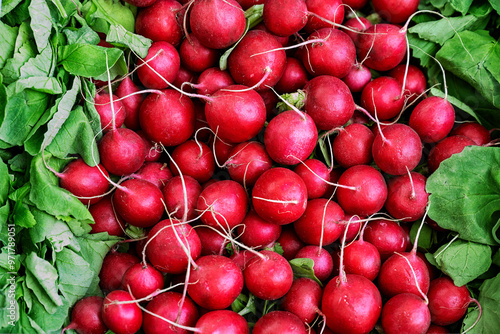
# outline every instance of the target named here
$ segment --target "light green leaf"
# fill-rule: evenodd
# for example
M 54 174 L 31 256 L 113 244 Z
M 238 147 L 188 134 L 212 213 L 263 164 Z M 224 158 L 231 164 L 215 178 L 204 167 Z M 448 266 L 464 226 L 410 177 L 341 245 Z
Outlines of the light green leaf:
M 18 204 L 17 202 L 12 213 L 12 218 L 15 224 L 21 227 L 30 228 L 36 225 L 36 221 L 28 206 L 28 205 L 25 204 L 20 202 Z
M 70 309 L 71 305 L 69 303 L 66 299 L 62 299 L 64 303 L 56 309 L 54 313 L 48 314 L 44 311 L 43 306 L 36 300 L 34 300 L 32 308 L 28 314 L 31 320 L 30 324 L 34 327 L 38 326 L 39 331 L 35 332 L 28 332 L 31 333 L 42 333 L 53 334 L 60 333 L 63 326 L 69 317 L 70 313 Z
M 39 257 L 34 253 L 30 253 L 26 258 L 25 262 L 26 274 L 26 281 L 27 285 L 34 293 L 38 300 L 49 314 L 52 314 L 56 312 L 58 306 L 63 305 L 63 301 L 59 295 L 56 283 L 58 276 L 57 270 L 47 261 Z
M 36 77 L 43 77 L 52 76 L 52 72 L 53 52 L 52 47 L 49 43 L 46 48 L 42 50 L 40 54 L 33 58 L 30 58 L 20 69 L 21 78 Z
M 458 232 L 461 239 L 497 246 L 500 242 L 498 232 L 498 212 L 500 212 L 500 147 L 488 147 L 468 146 L 461 153 L 455 154 L 442 162 L 440 166 L 427 180 L 426 189 L 429 194 L 430 208 L 428 214 L 430 218 L 434 220 L 443 228 Z
M 293 271 L 294 278 L 298 278 L 303 277 L 309 278 L 315 281 L 323 288 L 323 285 L 319 279 L 315 276 L 313 268 L 314 266 L 314 260 L 309 258 L 296 258 L 289 261 Z
M 60 94 L 62 93 L 62 88 L 56 78 L 52 77 L 28 77 L 30 78 L 20 79 L 15 82 L 15 92 L 19 93 L 26 89 L 32 89 L 36 91 L 53 95 Z
M 127 30 L 121 25 L 117 25 L 111 24 L 110 28 L 106 37 L 106 41 L 110 43 L 115 43 L 120 44 L 127 47 L 137 53 L 140 58 L 145 58 L 150 47 L 152 43 L 150 39 L 137 34 L 135 34 Z
M 92 4 L 98 9 L 90 15 L 90 23 L 96 31 L 102 32 L 107 34 L 109 31 L 110 24 L 119 25 L 123 26 L 127 30 L 134 33 L 135 25 L 135 20 L 134 15 L 130 8 L 122 3 L 121 1 L 115 0 L 92 0 Z
M 99 35 L 87 25 L 86 25 L 81 28 L 77 29 L 73 28 L 67 28 L 63 31 L 67 38 L 67 44 L 86 44 L 97 45 L 100 40 Z
M 45 0 L 31 0 L 31 4 L 28 8 L 31 18 L 31 24 L 30 24 L 39 52 L 41 52 L 47 45 L 49 40 L 52 27 L 52 20 L 49 8 Z
M 424 67 L 428 67 L 436 62 L 428 55 L 434 55 L 439 49 L 439 45 L 433 42 L 427 41 L 418 37 L 416 34 L 407 33 L 408 40 L 410 44 L 410 48 L 412 49 L 412 56 L 420 60 L 420 65 Z
M 0 21 L 0 69 L 3 67 L 7 59 L 11 58 L 14 52 L 15 48 L 15 44 L 16 38 L 18 34 L 18 27 L 11 27 L 4 23 Z
M 60 62 L 67 71 L 74 75 L 86 77 L 97 77 L 105 73 L 108 68 L 112 68 L 117 61 L 122 57 L 123 53 L 122 51 L 116 48 L 107 48 L 95 45 L 83 44 L 73 44 L 64 46 L 59 49 L 58 58 Z
M 495 9 L 499 16 L 500 14 L 500 2 L 497 0 L 489 0 L 489 2 L 493 9 Z
M 37 52 L 36 47 L 32 40 L 32 35 L 29 27 L 27 23 L 23 22 L 19 27 L 14 49 L 14 52 L 11 58 L 7 59 L 1 72 L 3 76 L 3 81 L 5 84 L 9 84 L 17 80 L 21 76 L 20 70 L 23 65 L 31 58 L 36 56 Z
M 118 77 L 123 76 L 128 73 L 128 69 L 126 61 L 124 55 L 122 55 L 109 70 L 109 76 L 110 80 L 112 80 Z M 95 79 L 107 82 L 108 80 L 108 71 L 107 71 L 100 75 L 101 76 L 96 76 Z
M 469 9 L 472 4 L 473 0 L 450 0 L 450 3 L 453 8 L 457 11 L 464 15 L 468 12 Z
M 60 252 L 56 254 L 56 265 L 59 275 L 59 289 L 65 298 L 71 305 L 75 303 L 85 295 L 91 283 L 93 278 L 96 273 L 91 269 L 89 263 L 82 258 L 81 256 L 66 248 L 65 248 Z
M 0 12 L 0 18 L 11 12 L 17 5 L 23 1 L 24 0 L 3 0 L 2 2 L 2 6 Z
M 76 240 L 74 235 L 69 228 L 67 224 L 44 212 L 37 209 L 33 209 L 32 212 L 37 222 L 37 223 L 34 227 L 29 229 L 29 233 L 31 238 L 34 243 L 42 243 L 45 239 L 49 241 L 54 251 L 58 252 L 62 251 L 64 247 L 76 243 Z

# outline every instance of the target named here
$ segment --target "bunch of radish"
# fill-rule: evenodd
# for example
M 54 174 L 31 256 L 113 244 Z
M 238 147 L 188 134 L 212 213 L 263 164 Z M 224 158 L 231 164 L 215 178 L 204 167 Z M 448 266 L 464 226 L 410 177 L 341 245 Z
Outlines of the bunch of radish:
M 58 174 L 61 186 L 88 205 L 95 221 L 92 232 L 126 237 L 130 227 L 143 231 L 143 238 L 127 240 L 128 252 L 113 250 L 104 260 L 100 274 L 100 286 L 106 296 L 84 298 L 73 307 L 72 321 L 65 330 L 73 329 L 80 333 L 147 333 L 250 333 L 249 320 L 230 308 L 240 295 L 252 295 L 264 304 L 275 303 L 271 311 L 260 313 L 251 325 L 253 333 L 365 333 L 380 329 L 387 333 L 441 333 L 463 317 L 472 299 L 466 287 L 457 287 L 445 276 L 438 277 L 408 238 L 408 223 L 424 219 L 429 197 L 425 189 L 426 178 L 444 160 L 469 145 L 486 145 L 491 139 L 487 130 L 476 122 L 455 126 L 455 110 L 446 98 L 426 96 L 426 78 L 416 66 L 407 64 L 406 22 L 417 10 L 418 0 L 393 1 L 373 0 L 373 7 L 384 21 L 377 24 L 351 16 L 351 10 L 366 7 L 367 0 L 190 0 L 126 0 L 139 8 L 135 31 L 153 41 L 146 58 L 137 60 L 135 73 L 115 82 L 103 85 L 94 100 L 104 134 L 98 143 L 100 164 L 90 167 L 78 158 Z M 295 258 L 312 259 L 315 279 L 295 276 L 289 261 Z M 249 30 L 244 13 L 250 8 L 262 10 L 262 22 Z M 227 57 L 227 68 L 219 68 L 220 56 Z M 325 146 L 327 154 L 321 155 L 318 143 Z

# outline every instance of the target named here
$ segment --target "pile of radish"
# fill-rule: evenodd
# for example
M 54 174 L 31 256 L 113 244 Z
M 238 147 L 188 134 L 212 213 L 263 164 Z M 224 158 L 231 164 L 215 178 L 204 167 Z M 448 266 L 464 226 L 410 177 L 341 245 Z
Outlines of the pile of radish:
M 99 276 L 103 296 L 84 297 L 73 308 L 69 325 L 62 331 L 82 333 L 213 333 L 444 333 L 459 330 L 468 307 L 480 307 L 465 285 L 456 287 L 451 279 L 431 266 L 418 247 L 418 234 L 410 241 L 410 225 L 429 225 L 443 233 L 437 224 L 425 218 L 430 203 L 425 181 L 446 159 L 470 145 L 483 146 L 491 142 L 490 130 L 475 121 L 457 125 L 456 111 L 446 97 L 430 96 L 426 77 L 408 53 L 407 29 L 420 1 L 342 0 L 125 0 L 138 8 L 135 31 L 153 42 L 146 57 L 138 59 L 129 75 L 110 82 L 98 82 L 94 103 L 101 120 L 102 138 L 97 141 L 101 163 L 91 168 L 81 158 L 71 162 L 58 174 L 60 185 L 87 205 L 94 219 L 92 233 L 104 232 L 123 238 L 104 259 Z M 380 24 L 355 15 L 374 12 Z M 259 11 L 257 22 L 250 22 L 248 12 Z

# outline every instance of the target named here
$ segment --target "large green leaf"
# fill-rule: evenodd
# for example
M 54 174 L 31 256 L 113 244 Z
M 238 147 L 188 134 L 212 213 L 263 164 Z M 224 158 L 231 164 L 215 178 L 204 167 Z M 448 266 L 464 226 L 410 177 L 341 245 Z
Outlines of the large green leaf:
M 14 52 L 15 47 L 15 43 L 18 31 L 18 27 L 11 27 L 7 25 L 0 21 L 0 69 L 3 67 L 7 59 L 11 58 Z
M 443 228 L 458 232 L 461 239 L 497 246 L 500 242 L 498 233 L 500 206 L 500 147 L 485 147 L 471 146 L 465 148 L 461 153 L 455 154 L 442 162 L 440 166 L 427 180 L 426 190 L 430 195 L 429 199 L 430 203 L 429 216 Z
M 47 261 L 39 257 L 34 253 L 30 253 L 26 258 L 25 262 L 27 286 L 33 291 L 38 300 L 44 307 L 47 312 L 51 314 L 56 313 L 57 307 L 63 305 L 63 301 L 58 293 L 57 283 L 58 275 L 57 270 Z
M 61 47 L 58 52 L 58 59 L 59 61 L 67 71 L 74 75 L 86 77 L 97 77 L 105 73 L 108 68 L 112 68 L 117 61 L 122 57 L 123 53 L 120 49 L 114 48 L 108 48 L 95 45 L 85 44 L 72 44 Z
M 52 20 L 49 8 L 45 0 L 32 0 L 28 9 L 30 14 L 31 20 L 30 25 L 39 51 L 43 50 L 47 46 L 50 36 L 52 25 Z
M 84 296 L 92 282 L 92 280 L 96 273 L 91 268 L 90 264 L 78 254 L 66 248 L 65 248 L 60 252 L 56 254 L 56 265 L 59 275 L 59 289 L 68 302 L 72 305 Z

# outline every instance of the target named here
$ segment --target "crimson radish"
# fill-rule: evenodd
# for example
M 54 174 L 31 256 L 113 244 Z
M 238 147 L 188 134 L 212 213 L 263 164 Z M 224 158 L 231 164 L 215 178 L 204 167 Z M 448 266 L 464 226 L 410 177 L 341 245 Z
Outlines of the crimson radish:
M 114 210 L 110 194 L 98 202 L 94 204 L 89 207 L 89 211 L 94 219 L 95 224 L 90 225 L 92 229 L 90 233 L 95 233 L 106 232 L 111 235 L 122 237 L 125 233 L 125 223 L 121 217 Z
M 279 93 L 291 93 L 303 88 L 306 84 L 308 80 L 308 74 L 306 70 L 301 61 L 295 58 L 288 57 L 286 62 L 286 66 L 282 76 L 273 88 Z
M 400 219 L 406 221 L 414 221 L 423 217 L 428 200 L 429 195 L 425 189 L 426 179 L 422 174 L 415 172 L 411 172 L 407 174 L 395 177 L 389 180 L 388 185 L 388 196 L 385 205 L 385 207 L 390 215 L 397 219 Z
M 140 105 L 144 99 L 144 96 L 141 94 L 137 94 L 140 90 L 139 88 L 132 80 L 128 75 L 120 83 L 115 91 L 116 96 L 120 98 L 126 113 L 124 123 L 126 127 L 133 130 L 137 130 L 139 127 L 139 119 L 138 117 Z
M 176 163 L 171 165 L 171 172 L 176 176 L 181 174 L 187 176 L 191 176 L 197 181 L 201 183 L 208 181 L 213 175 L 215 168 L 215 162 L 213 154 L 209 147 L 204 143 L 193 140 L 187 140 L 181 144 L 175 147 L 175 148 L 171 155 L 172 159 Z
M 260 142 L 254 141 L 240 143 L 232 148 L 229 154 L 229 159 L 224 163 L 232 180 L 236 181 L 245 186 L 253 186 L 258 178 L 266 171 L 272 167 L 272 161 L 266 151 L 265 147 Z
M 268 313 L 263 316 L 256 322 L 252 332 L 254 334 L 273 334 L 278 333 L 297 334 L 301 334 L 306 333 L 305 327 L 302 321 L 294 314 L 290 312 L 284 311 L 273 311 Z
M 382 310 L 381 319 L 381 323 L 384 333 L 391 334 L 409 333 L 424 334 L 426 333 L 431 323 L 431 315 L 426 302 L 418 296 L 411 293 L 401 293 L 396 295 L 387 301 Z
M 164 89 L 168 87 L 175 79 L 180 67 L 180 57 L 178 52 L 172 44 L 164 41 L 158 41 L 152 43 L 145 58 L 138 61 L 138 66 L 140 66 L 137 70 L 138 77 L 142 84 L 148 88 L 155 89 Z
M 313 270 L 314 274 L 320 281 L 325 282 L 329 278 L 333 270 L 333 261 L 332 257 L 328 251 L 321 247 L 312 245 L 308 245 L 300 249 L 295 256 L 295 258 L 305 258 L 312 259 L 314 262 Z
M 206 313 L 199 318 L 195 326 L 200 331 L 196 333 L 205 334 L 249 334 L 249 327 L 245 318 L 234 311 L 226 310 L 214 310 Z
M 255 211 L 251 210 L 247 214 L 241 224 L 237 228 L 236 232 L 240 241 L 249 247 L 260 249 L 272 244 L 279 238 L 283 226 L 268 222 L 255 213 Z
M 339 133 L 335 138 L 332 145 L 332 149 L 335 160 L 344 168 L 348 168 L 357 165 L 369 165 L 373 159 L 372 152 L 373 141 L 375 137 L 372 131 L 365 125 L 358 123 L 353 123 L 339 130 Z
M 385 20 L 391 23 L 401 23 L 407 21 L 410 16 L 418 10 L 419 0 L 406 0 L 402 1 L 386 0 L 373 0 L 372 2 L 375 11 Z
M 150 182 L 155 185 L 161 190 L 163 189 L 169 179 L 171 179 L 173 176 L 171 172 L 166 163 L 154 162 L 145 162 L 143 166 L 135 173 L 132 176 L 137 179 L 139 179 Z
M 155 42 L 160 41 L 165 41 L 175 46 L 179 44 L 184 34 L 181 25 L 180 19 L 184 15 L 180 11 L 182 6 L 178 1 L 172 0 L 158 0 L 153 4 L 145 8 L 138 13 L 135 23 L 135 27 L 136 33 L 150 39 Z
M 397 223 L 393 221 L 381 219 L 371 221 L 366 227 L 364 234 L 364 239 L 375 246 L 379 252 L 383 262 L 396 252 L 404 252 L 407 248 L 408 244 L 407 239 L 407 234 L 403 228 Z
M 166 208 L 167 210 L 173 218 L 182 219 L 185 213 L 186 205 L 187 207 L 186 219 L 190 220 L 194 219 L 197 215 L 195 211 L 198 198 L 202 190 L 201 186 L 197 180 L 184 174 L 183 176 L 175 176 L 168 181 L 162 191 L 164 196 Z
M 289 36 L 294 34 L 303 28 L 304 28 L 307 23 L 308 17 L 306 2 L 303 0 L 266 0 L 264 4 L 263 15 L 263 21 L 267 28 L 274 34 L 281 36 Z
M 100 282 L 99 283 L 100 287 L 105 291 L 109 292 L 120 288 L 123 277 L 126 271 L 132 266 L 140 262 L 139 258 L 133 255 L 127 253 L 123 253 L 112 250 L 111 252 L 106 255 L 103 261 L 101 269 L 99 273 Z
M 294 280 L 292 286 L 288 292 L 284 297 L 281 306 L 283 310 L 290 312 L 298 316 L 303 323 L 311 323 L 321 311 L 320 311 L 319 307 L 322 295 L 322 289 L 317 282 L 309 278 L 303 277 Z
M 453 106 L 446 100 L 439 97 L 433 96 L 425 99 L 416 105 L 410 116 L 409 124 L 419 135 L 423 142 L 428 143 L 432 143 L 437 142 L 446 137 L 450 132 L 453 127 L 455 120 L 455 112 Z
M 331 181 L 330 180 L 330 172 L 328 168 L 324 163 L 319 160 L 315 159 L 308 159 L 299 164 L 294 168 L 294 172 L 298 174 L 304 181 L 306 185 L 308 194 L 308 199 L 313 199 L 321 197 L 325 194 L 329 186 L 327 182 Z
M 126 110 L 124 105 L 120 99 L 119 101 L 119 97 L 113 94 L 112 97 L 113 101 L 112 102 L 110 94 L 102 93 L 104 94 L 96 94 L 94 101 L 95 108 L 100 117 L 102 131 L 106 132 L 112 129 L 118 128 L 122 126 L 126 118 Z
M 428 158 L 428 165 L 431 172 L 433 172 L 438 168 L 442 161 L 446 160 L 454 154 L 462 152 L 466 146 L 473 146 L 477 144 L 473 140 L 468 138 L 461 135 L 456 135 L 454 136 L 450 136 L 445 138 L 434 146 L 429 153 Z
M 381 266 L 381 260 L 379 251 L 374 245 L 364 240 L 364 229 L 363 229 L 358 240 L 352 242 L 344 248 L 344 269 L 347 274 L 357 274 L 365 277 L 372 281 L 374 281 L 378 274 Z
M 277 241 L 281 246 L 283 250 L 283 256 L 288 260 L 293 259 L 298 251 L 306 245 L 300 240 L 300 239 L 295 232 L 294 229 L 286 226 L 283 226 L 282 232 Z
M 102 319 L 102 307 L 104 298 L 99 296 L 90 296 L 80 299 L 74 306 L 71 313 L 71 322 L 69 325 L 62 329 L 61 334 L 62 334 L 67 330 L 72 329 L 81 334 L 104 334 L 108 330 Z
M 370 69 L 364 65 L 360 64 L 354 64 L 346 76 L 341 78 L 351 91 L 352 93 L 356 93 L 361 92 L 364 88 L 372 79 L 372 75 Z
M 483 146 L 487 144 L 491 141 L 491 135 L 489 131 L 485 127 L 480 124 L 476 122 L 466 122 L 461 124 L 460 124 L 450 132 L 450 136 L 457 135 L 461 135 L 467 137 L 471 139 L 479 146 Z
M 361 106 L 367 110 L 370 114 L 380 120 L 387 120 L 394 117 L 400 113 L 403 108 L 405 100 L 401 94 L 402 92 L 402 86 L 397 80 L 391 77 L 381 76 L 368 83 L 363 89 L 361 96 Z
M 109 293 L 105 298 L 102 307 L 102 318 L 105 325 L 112 331 L 117 334 L 135 334 L 141 327 L 143 319 L 143 315 L 141 310 L 134 302 L 134 297 L 127 292 L 122 290 L 116 290 Z
M 332 27 L 332 22 L 335 24 L 341 24 L 344 19 L 344 7 L 341 0 L 324 1 L 322 0 L 306 0 L 307 9 L 309 12 L 309 17 L 305 29 L 307 33 L 311 33 L 322 28 L 328 27 Z
M 393 69 L 389 72 L 389 76 L 395 78 L 401 85 L 401 86 L 405 85 L 405 96 L 407 96 L 409 102 L 415 101 L 420 95 L 424 93 L 427 84 L 427 80 L 422 72 L 419 68 L 414 65 L 410 64 L 407 68 L 406 65 L 400 64 Z M 406 82 L 405 79 L 405 73 L 407 70 L 406 77 Z
M 207 69 L 216 65 L 219 57 L 219 53 L 218 50 L 206 47 L 202 44 L 199 41 L 194 35 L 190 35 L 189 38 L 184 39 L 181 44 L 179 50 L 180 59 L 183 66 L 192 71 L 197 72 L 202 72 Z
M 129 268 L 124 274 L 121 284 L 121 288 L 126 291 L 130 290 L 133 296 L 137 299 L 143 298 L 151 294 L 156 291 L 161 290 L 164 286 L 164 278 L 161 272 L 150 265 L 141 263 L 137 263 Z

